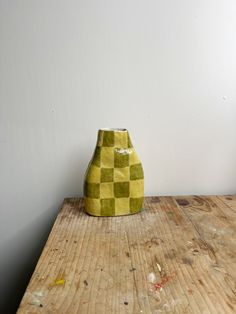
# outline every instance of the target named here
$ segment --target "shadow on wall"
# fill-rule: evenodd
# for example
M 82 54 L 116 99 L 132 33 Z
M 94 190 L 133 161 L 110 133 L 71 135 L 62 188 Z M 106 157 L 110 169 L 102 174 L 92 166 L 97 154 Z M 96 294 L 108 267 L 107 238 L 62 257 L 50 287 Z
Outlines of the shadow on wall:
M 53 193 L 47 191 L 52 195 L 51 199 L 47 194 L 47 199 L 50 199 L 50 202 L 56 204 L 49 207 L 38 215 L 38 216 L 25 225 L 24 229 L 20 230 L 5 241 L 1 248 L 1 252 L 4 252 L 4 260 L 0 266 L 1 273 L 0 292 L 0 313 L 9 314 L 17 313 L 16 312 L 25 290 L 33 272 L 51 229 L 64 198 L 66 197 L 82 195 L 83 183 L 84 176 L 90 157 L 83 152 L 83 159 L 77 154 L 73 154 L 65 161 L 66 165 L 63 165 L 62 170 L 59 175 L 60 179 L 57 186 L 52 187 Z M 32 206 L 32 200 L 29 199 L 29 204 L 19 204 L 19 207 Z M 33 200 L 36 202 L 40 205 L 40 200 Z
M 57 187 L 59 193 L 64 195 L 61 195 L 62 199 L 66 197 L 72 197 L 83 196 L 83 191 L 84 177 L 87 167 L 92 156 L 93 152 L 89 151 L 88 146 L 85 146 L 82 150 L 80 146 L 80 150 L 84 153 L 77 152 L 68 157 L 66 161 L 62 168 L 60 181 Z
M 2 275 L 1 281 L 6 283 L 6 287 L 1 287 L 1 295 L 5 297 L 1 299 L 0 308 L 0 312 L 6 314 L 16 313 L 17 308 L 31 276 L 43 247 L 46 241 L 55 217 L 56 209 L 54 206 L 53 208 L 49 208 L 36 218 L 25 226 L 24 230 L 21 230 L 7 241 L 1 249 L 7 257 L 1 267 L 2 270 L 6 270 Z

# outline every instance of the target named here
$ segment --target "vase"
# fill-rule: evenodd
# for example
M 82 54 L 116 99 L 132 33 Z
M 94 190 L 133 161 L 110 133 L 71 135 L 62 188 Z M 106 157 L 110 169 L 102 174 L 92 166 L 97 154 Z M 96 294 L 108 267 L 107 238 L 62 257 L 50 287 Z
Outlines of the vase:
M 131 142 L 128 129 L 110 129 L 106 128 L 98 130 L 97 142 L 95 150 L 86 172 L 84 182 L 84 189 L 85 211 L 89 214 L 95 216 L 116 216 L 132 214 L 139 212 L 142 208 L 144 196 L 144 174 L 141 162 Z

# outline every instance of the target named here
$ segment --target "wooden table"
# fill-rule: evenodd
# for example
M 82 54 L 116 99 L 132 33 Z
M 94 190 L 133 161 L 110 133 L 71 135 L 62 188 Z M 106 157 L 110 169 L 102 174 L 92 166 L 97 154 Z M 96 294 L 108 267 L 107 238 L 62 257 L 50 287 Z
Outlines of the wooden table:
M 236 266 L 235 259 L 236 245 L 236 196 L 189 196 L 167 197 L 146 197 L 144 206 L 145 210 L 138 214 L 120 217 L 92 217 L 83 212 L 83 199 L 72 198 L 65 200 L 28 286 L 17 313 L 67 313 L 71 314 L 76 313 L 121 313 L 200 313 L 236 313 L 236 290 L 235 286 Z

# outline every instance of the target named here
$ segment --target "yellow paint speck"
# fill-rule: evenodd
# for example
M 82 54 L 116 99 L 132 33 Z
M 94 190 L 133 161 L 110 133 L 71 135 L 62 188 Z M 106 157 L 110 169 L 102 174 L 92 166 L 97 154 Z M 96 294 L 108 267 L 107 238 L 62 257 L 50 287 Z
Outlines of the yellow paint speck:
M 52 284 L 51 282 L 51 286 L 53 286 L 64 285 L 65 283 L 65 279 L 61 278 L 62 279 L 56 279 Z

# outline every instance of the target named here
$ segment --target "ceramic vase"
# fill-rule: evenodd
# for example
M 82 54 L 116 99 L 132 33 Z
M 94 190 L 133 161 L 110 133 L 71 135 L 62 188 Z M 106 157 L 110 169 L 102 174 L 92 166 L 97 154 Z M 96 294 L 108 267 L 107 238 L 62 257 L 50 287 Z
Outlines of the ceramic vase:
M 85 211 L 89 214 L 95 216 L 116 216 L 132 214 L 139 212 L 142 208 L 144 195 L 144 174 L 142 165 L 138 156 L 131 142 L 128 129 L 109 129 L 107 128 L 98 130 L 97 144 L 92 158 L 89 164 L 85 175 L 84 186 Z

